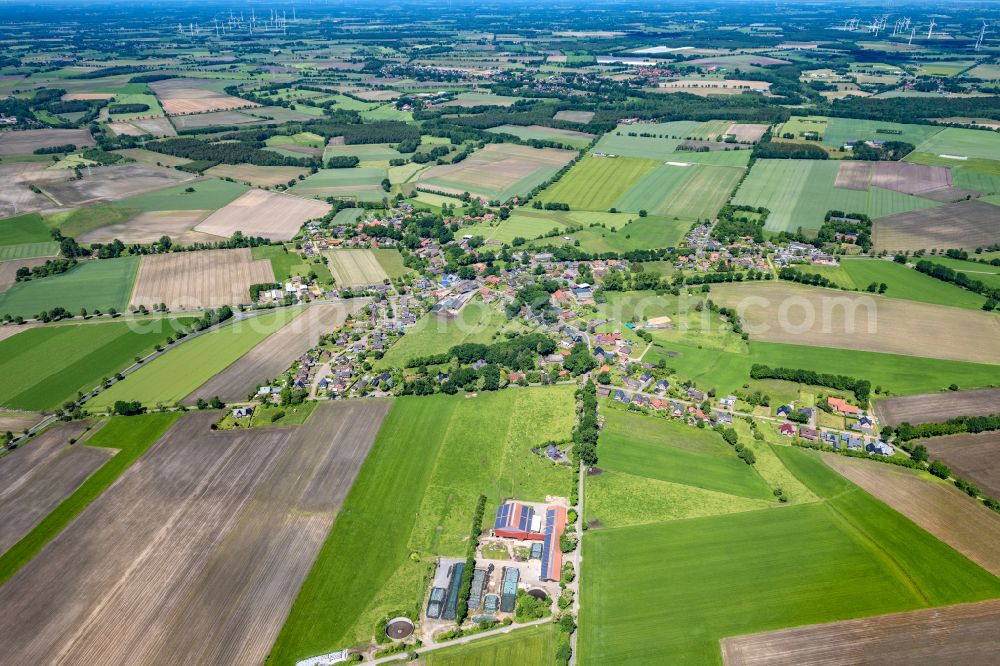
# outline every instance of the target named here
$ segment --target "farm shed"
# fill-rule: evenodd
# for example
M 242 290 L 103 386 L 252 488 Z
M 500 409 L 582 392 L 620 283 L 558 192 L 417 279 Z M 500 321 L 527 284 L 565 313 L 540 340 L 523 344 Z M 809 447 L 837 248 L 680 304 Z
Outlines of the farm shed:
M 464 562 L 453 565 L 446 596 L 441 615 L 441 619 L 446 620 L 455 620 L 457 613 L 457 609 L 459 590 L 465 566 Z
M 535 514 L 534 508 L 518 502 L 508 502 L 503 504 L 498 508 L 494 525 L 494 532 L 495 536 L 524 540 L 542 540 L 544 536 L 541 529 L 541 517 Z
M 468 603 L 468 608 L 472 610 L 479 610 L 483 597 L 483 593 L 488 579 L 486 570 L 477 568 L 473 570 L 473 575 Z
M 519 569 L 513 567 L 506 567 L 503 572 L 501 589 L 500 612 L 513 612 L 515 605 L 517 588 L 520 577 Z
M 541 580 L 560 580 L 562 566 L 562 552 L 560 546 L 560 539 L 564 531 L 566 522 L 566 508 L 557 506 L 549 506 L 546 510 L 546 522 L 541 560 Z

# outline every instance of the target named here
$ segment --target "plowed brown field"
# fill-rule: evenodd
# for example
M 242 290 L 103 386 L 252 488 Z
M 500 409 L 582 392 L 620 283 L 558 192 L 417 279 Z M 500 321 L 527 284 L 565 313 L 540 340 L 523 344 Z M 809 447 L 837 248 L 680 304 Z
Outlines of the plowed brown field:
M 273 283 L 275 278 L 270 260 L 252 260 L 250 248 L 185 252 L 143 256 L 132 298 L 132 304 L 150 307 L 162 302 L 172 309 L 185 309 L 203 307 L 216 307 L 250 302 L 249 287 L 253 284 Z
M 1000 413 L 1000 389 L 996 388 L 983 389 L 925 394 L 879 400 L 876 404 L 876 412 L 881 422 L 894 426 L 904 422 L 914 424 L 940 422 L 959 416 L 981 416 Z

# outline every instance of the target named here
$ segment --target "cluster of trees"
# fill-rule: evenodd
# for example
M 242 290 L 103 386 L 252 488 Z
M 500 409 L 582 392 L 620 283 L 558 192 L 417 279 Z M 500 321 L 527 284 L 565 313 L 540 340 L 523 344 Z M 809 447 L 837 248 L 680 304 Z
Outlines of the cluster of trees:
M 871 239 L 872 221 L 869 216 L 859 213 L 848 213 L 832 210 L 827 212 L 823 224 L 817 233 L 817 240 L 826 243 L 837 242 L 836 234 L 857 234 L 857 243 L 866 253 L 871 247 L 872 243 Z
M 72 258 L 56 258 L 58 259 L 48 260 L 42 265 L 32 268 L 26 267 L 22 267 L 17 270 L 15 279 L 19 282 L 26 281 L 37 278 L 46 277 L 63 273 L 77 265 L 77 260 Z
M 754 364 L 751 368 L 750 377 L 754 379 L 777 379 L 819 386 L 823 386 L 840 390 L 848 390 L 853 392 L 859 402 L 863 405 L 867 403 L 870 397 L 871 385 L 868 380 L 855 378 L 849 376 L 815 372 L 810 370 L 776 367 L 772 367 L 761 364 Z
M 56 146 L 36 148 L 32 154 L 39 155 L 66 153 L 74 152 L 78 147 L 74 144 L 70 143 Z
M 188 137 L 178 137 L 147 142 L 144 147 L 152 151 L 202 162 L 234 164 L 246 163 L 261 166 L 288 166 L 307 167 L 314 166 L 313 160 L 302 158 L 291 158 L 273 151 L 262 149 L 263 142 L 238 141 L 210 142 Z
M 965 433 L 976 433 L 989 431 L 1000 430 L 1000 413 L 988 416 L 966 416 L 953 418 L 939 423 L 927 423 L 916 425 L 904 422 L 894 429 L 888 426 L 883 428 L 883 434 L 888 435 L 894 432 L 899 440 L 904 442 L 915 439 Z
M 850 159 L 868 161 L 897 161 L 902 159 L 916 148 L 914 145 L 909 143 L 898 141 L 886 141 L 882 146 L 878 147 L 870 146 L 864 143 L 859 143 L 855 144 Z
M 912 97 L 878 98 L 847 97 L 833 102 L 826 115 L 887 121 L 901 123 L 925 123 L 928 118 L 966 117 L 1000 119 L 1000 105 L 980 98 Z
M 731 243 L 745 237 L 751 237 L 756 242 L 761 244 L 764 240 L 763 230 L 769 211 L 765 207 L 737 206 L 726 204 L 720 211 L 718 215 L 718 221 L 712 232 L 713 237 L 724 243 Z M 744 213 L 753 213 L 753 216 L 749 216 Z
M 327 160 L 325 167 L 329 169 L 349 168 L 353 168 L 358 166 L 360 159 L 356 156 L 343 155 L 339 156 L 334 156 Z
M 915 266 L 916 270 L 939 280 L 951 283 L 973 292 L 986 296 L 987 300 L 982 309 L 989 311 L 996 309 L 1000 300 L 1000 288 L 991 287 L 980 280 L 971 278 L 966 273 L 958 271 L 944 265 L 936 264 L 929 260 L 924 259 L 917 262 Z
M 818 145 L 811 144 L 789 143 L 770 141 L 761 141 L 754 147 L 752 155 L 753 159 L 800 159 L 823 160 L 829 159 L 828 152 Z
M 485 495 L 480 495 L 477 502 L 477 506 L 474 514 L 467 551 L 467 557 L 458 594 L 459 599 L 456 614 L 456 625 L 461 626 L 468 613 L 468 600 L 471 588 L 473 574 L 475 566 L 475 558 L 480 536 L 482 532 L 482 524 L 487 499 Z
M 283 288 L 280 283 L 275 282 L 273 283 L 257 283 L 250 285 L 249 292 L 252 300 L 257 302 L 260 292 Z
M 100 165 L 110 165 L 133 160 L 116 153 L 106 151 L 100 148 L 90 148 L 82 152 L 82 157 L 87 160 L 93 161 Z
M 574 443 L 573 452 L 574 459 L 588 466 L 596 465 L 598 461 L 597 449 L 599 433 L 597 418 L 597 401 L 596 386 L 592 380 L 588 379 L 585 385 L 576 391 L 580 404 L 578 421 L 573 431 L 572 438 Z
M 117 400 L 113 406 L 113 413 L 122 416 L 131 416 L 143 414 L 146 410 L 139 401 L 127 401 Z
M 233 315 L 233 311 L 227 304 L 218 309 L 210 309 L 206 311 L 202 317 L 195 321 L 192 325 L 193 331 L 200 331 L 230 319 Z
M 823 287 L 840 288 L 838 284 L 820 274 L 804 272 L 791 267 L 784 267 L 779 270 L 778 275 L 779 279 L 810 285 Z
M 595 368 L 597 364 L 596 360 L 590 352 L 589 348 L 584 342 L 579 342 L 574 345 L 569 354 L 563 359 L 563 368 L 568 371 L 574 376 L 578 376 Z
M 150 110 L 149 105 L 142 103 L 123 103 L 119 104 L 111 104 L 108 108 L 109 113 L 114 114 L 128 114 L 145 112 Z
M 734 428 L 719 425 L 714 428 L 730 446 L 734 447 L 738 457 L 743 460 L 746 464 L 751 465 L 756 464 L 756 458 L 754 452 L 739 442 L 738 434 Z
M 559 284 L 553 281 L 545 280 L 521 288 L 517 293 L 513 301 L 506 306 L 506 312 L 509 317 L 515 317 L 525 306 L 534 314 L 542 316 L 547 321 L 555 321 L 557 317 L 556 311 L 550 300 L 550 295 L 559 289 Z

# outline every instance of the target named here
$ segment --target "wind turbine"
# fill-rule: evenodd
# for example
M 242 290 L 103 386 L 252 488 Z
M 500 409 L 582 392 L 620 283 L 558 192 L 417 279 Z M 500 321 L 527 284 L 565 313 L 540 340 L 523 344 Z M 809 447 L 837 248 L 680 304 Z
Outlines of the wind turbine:
M 978 51 L 980 50 L 982 43 L 984 39 L 985 31 L 987 25 L 985 20 L 982 25 L 981 30 L 979 36 L 975 45 L 975 50 Z
M 936 24 L 935 20 L 932 18 L 930 22 L 927 38 L 931 39 L 933 32 L 933 30 Z

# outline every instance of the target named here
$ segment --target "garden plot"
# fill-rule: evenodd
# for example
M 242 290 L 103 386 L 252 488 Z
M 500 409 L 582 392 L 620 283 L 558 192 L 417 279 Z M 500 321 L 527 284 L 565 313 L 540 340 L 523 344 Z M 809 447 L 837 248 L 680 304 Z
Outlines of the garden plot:
M 933 438 L 916 442 L 925 445 L 932 459 L 939 459 L 948 465 L 956 476 L 963 478 L 980 486 L 984 495 L 996 498 L 1000 497 L 1000 432 L 992 431 L 974 434 L 962 434 Z
M 261 105 L 214 90 L 202 79 L 173 78 L 162 81 L 152 82 L 150 86 L 158 97 L 165 113 L 169 116 L 183 115 L 222 111 L 260 106 Z
M 920 610 L 729 638 L 722 639 L 723 663 L 728 666 L 839 666 L 847 661 L 858 664 L 907 664 L 958 663 L 968 666 L 987 666 L 995 662 L 997 646 L 994 638 L 1000 631 L 1000 599 L 983 602 Z
M 876 250 L 903 251 L 929 250 L 935 248 L 964 248 L 968 250 L 989 245 L 1000 241 L 1000 206 L 976 200 L 946 204 L 939 207 L 887 216 L 874 222 L 872 238 Z
M 131 301 L 135 306 L 144 305 L 149 308 L 164 302 L 170 309 L 189 309 L 250 303 L 250 285 L 276 282 L 270 260 L 252 260 L 250 248 L 241 248 L 148 255 L 143 256 Z
M 88 423 L 81 421 L 71 423 L 57 425 L 6 456 L 0 468 L 0 553 L 6 552 L 11 546 L 25 536 L 28 532 L 109 458 L 114 454 L 114 450 L 81 446 L 70 446 L 70 439 L 79 438 Z
M 161 189 L 192 180 L 195 176 L 174 169 L 132 163 L 119 166 L 96 167 L 84 170 L 80 180 L 70 180 L 67 176 L 62 180 L 48 180 L 37 182 L 38 187 L 49 197 L 63 207 L 76 207 L 88 204 L 115 201 L 134 195 Z
M 906 422 L 913 424 L 942 422 L 960 416 L 984 416 L 1000 413 L 1000 389 L 991 388 L 963 391 L 952 391 L 891 398 L 879 400 L 876 404 L 876 412 L 881 422 L 893 426 Z
M 1000 337 L 1000 320 L 995 315 L 975 310 L 928 304 L 867 294 L 854 294 L 838 290 L 806 287 L 792 283 L 766 283 L 713 285 L 712 298 L 718 304 L 738 309 L 751 338 L 764 341 L 879 352 L 894 354 L 994 364 L 1000 363 L 1000 347 L 995 343 Z
M 826 464 L 848 479 L 914 522 L 925 530 L 995 575 L 1000 576 L 1000 551 L 995 547 L 1000 541 L 1000 516 L 953 486 L 950 482 L 937 479 L 922 471 L 823 452 L 822 457 Z
M 486 199 L 504 201 L 516 196 L 522 196 L 554 175 L 574 158 L 576 153 L 572 151 L 548 148 L 537 149 L 513 144 L 490 144 L 458 163 L 434 166 L 419 175 L 417 187 L 453 195 L 460 195 L 465 192 Z
M 363 299 L 352 299 L 344 302 L 315 304 L 248 352 L 238 360 L 196 390 L 184 400 L 184 404 L 195 404 L 198 399 L 210 400 L 214 396 L 218 396 L 225 402 L 242 401 L 263 382 L 281 374 L 304 353 L 317 344 L 321 335 L 327 334 L 344 322 L 348 314 L 352 314 L 366 304 Z
M 95 142 L 88 130 L 84 129 L 38 129 L 34 130 L 21 130 L 6 132 L 0 132 L 0 155 L 13 155 L 32 154 L 36 149 L 49 148 L 70 144 L 74 145 L 79 149 L 95 146 Z
M 329 267 L 338 288 L 351 288 L 375 285 L 379 285 L 389 277 L 371 250 L 357 249 L 336 249 L 324 251 L 325 256 L 330 260 Z
M 338 510 L 370 448 L 389 402 L 370 401 L 319 405 L 304 426 L 213 432 L 208 426 L 222 415 L 217 412 L 188 414 L 0 589 L 0 604 L 9 611 L 0 620 L 0 629 L 8 638 L 0 648 L 0 660 L 9 663 L 133 664 L 138 663 L 263 663 Z
M 324 216 L 332 207 L 328 204 L 287 194 L 258 189 L 251 189 L 237 199 L 213 213 L 194 229 L 199 232 L 228 238 L 238 231 L 249 237 L 261 236 L 273 241 L 289 241 L 295 236 L 306 221 Z

